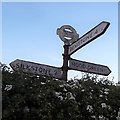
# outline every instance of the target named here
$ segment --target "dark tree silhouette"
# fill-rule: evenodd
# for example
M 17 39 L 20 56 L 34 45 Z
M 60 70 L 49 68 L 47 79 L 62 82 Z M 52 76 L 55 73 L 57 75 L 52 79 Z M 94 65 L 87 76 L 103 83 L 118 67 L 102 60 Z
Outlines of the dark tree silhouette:
M 44 76 L 40 76 L 29 74 L 19 73 L 11 71 L 7 66 L 3 65 L 3 67 L 1 64 L 2 80 L 2 120 L 93 120 L 95 116 L 98 120 L 100 116 L 102 116 L 111 120 L 117 116 L 117 113 L 120 107 L 120 88 L 115 86 L 114 83 L 105 78 L 98 78 L 97 75 L 85 74 L 84 75 L 81 79 L 75 79 L 67 81 L 68 82 Z

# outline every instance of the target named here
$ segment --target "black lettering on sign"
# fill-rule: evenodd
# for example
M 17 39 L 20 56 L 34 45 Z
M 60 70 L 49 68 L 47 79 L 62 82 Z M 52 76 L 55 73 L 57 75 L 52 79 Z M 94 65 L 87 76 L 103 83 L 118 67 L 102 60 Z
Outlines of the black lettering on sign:
M 90 66 L 89 64 L 87 67 L 88 72 L 89 71 L 91 67 Z
M 75 49 L 77 47 L 76 43 L 75 45 Z
M 44 68 L 42 69 L 43 71 L 42 70 L 43 74 L 47 75 L 45 74 L 47 74 L 47 69 Z
M 76 62 L 75 67 L 79 67 L 79 63 L 77 63 Z
M 81 44 L 84 43 L 86 38 L 82 38 L 84 39 L 81 39 Z
M 93 70 L 96 71 L 96 67 L 94 66 L 93 65 Z
M 90 36 L 91 39 L 92 37 L 92 31 L 89 36 Z
M 24 63 L 23 65 L 22 63 L 20 67 L 23 71 L 25 68 Z
M 26 68 L 26 70 L 30 71 L 30 65 L 27 65 Z
M 57 75 L 57 71 L 55 69 L 54 71 L 54 75 Z
M 78 63 L 74 63 L 75 65 L 73 66 L 78 67 L 79 64 Z
M 99 67 L 96 68 L 97 70 L 98 73 L 100 69 L 99 68 Z
M 81 64 L 81 68 L 85 69 L 85 64 L 83 64 L 85 63 Z
M 35 67 L 35 74 L 37 72 L 38 68 L 39 67 Z
M 96 29 L 95 34 L 99 33 L 98 32 L 98 29 Z
M 79 43 L 76 45 L 80 45 L 81 43 L 80 39 L 77 43 Z
M 39 67 L 39 72 L 42 73 L 42 69 L 43 68 Z
M 88 34 L 86 37 L 85 35 L 85 41 L 83 42 L 86 42 L 88 38 Z
M 70 63 L 74 66 L 75 66 L 75 62 Z
M 55 71 L 54 69 L 54 75 L 56 76 L 58 74 L 56 69 Z
M 74 62 L 71 63 L 73 64 L 71 65 L 76 66 L 76 63 Z
M 91 69 L 94 70 L 94 66 L 92 66 Z
M 89 70 L 90 70 L 94 67 L 92 65 L 89 65 Z
M 20 66 L 18 62 L 16 65 L 16 68 L 20 68 Z
M 71 52 L 73 49 L 73 47 L 68 48 L 70 49 Z
M 51 71 L 51 69 L 48 69 L 48 75 L 51 76 L 52 76 Z
M 75 67 L 78 67 L 76 68 L 80 67 L 80 64 L 79 63 L 75 63 Z
M 76 68 L 76 63 L 74 62 L 73 63 L 73 64 Z
M 31 66 L 31 71 L 34 71 L 35 70 L 34 66 Z
M 90 34 L 88 34 L 88 37 L 87 35 L 86 40 L 89 39 L 90 39 Z
M 103 72 L 103 69 L 101 68 L 100 67 L 100 71 Z
M 79 67 L 80 69 L 81 65 L 79 62 L 77 67 Z

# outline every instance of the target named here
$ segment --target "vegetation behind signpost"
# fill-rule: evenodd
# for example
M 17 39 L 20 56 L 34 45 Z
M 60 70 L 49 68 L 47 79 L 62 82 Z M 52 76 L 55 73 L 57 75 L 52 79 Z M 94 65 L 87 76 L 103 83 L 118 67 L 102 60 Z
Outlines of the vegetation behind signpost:
M 10 69 L 6 66 L 2 66 L 1 64 L 2 78 L 2 120 L 88 120 L 86 119 L 91 120 L 95 118 L 93 117 L 100 118 L 98 117 L 103 117 L 107 118 L 111 120 L 117 116 L 118 111 L 120 107 L 120 87 L 116 87 L 114 83 L 106 78 L 100 78 L 99 79 L 97 75 L 88 74 L 84 74 L 82 78 L 80 79 L 75 79 L 67 81 L 64 81 L 56 79 L 50 77 L 33 75 L 31 74 L 27 74 L 10 71 Z

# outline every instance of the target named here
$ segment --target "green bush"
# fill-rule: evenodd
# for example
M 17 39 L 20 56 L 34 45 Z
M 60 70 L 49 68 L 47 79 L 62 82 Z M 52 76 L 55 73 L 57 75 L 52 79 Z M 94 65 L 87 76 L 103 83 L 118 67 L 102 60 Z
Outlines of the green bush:
M 2 75 L 2 120 L 93 120 L 92 116 L 96 116 L 96 118 L 100 116 L 103 116 L 110 119 L 113 115 L 117 116 L 118 109 L 120 108 L 120 88 L 115 86 L 112 82 L 104 78 L 100 78 L 98 79 L 97 75 L 85 74 L 81 79 L 77 79 L 66 81 L 56 79 L 44 76 L 40 76 L 28 74 L 19 73 L 11 71 L 10 70 L 7 66 L 3 66 L 1 67 Z

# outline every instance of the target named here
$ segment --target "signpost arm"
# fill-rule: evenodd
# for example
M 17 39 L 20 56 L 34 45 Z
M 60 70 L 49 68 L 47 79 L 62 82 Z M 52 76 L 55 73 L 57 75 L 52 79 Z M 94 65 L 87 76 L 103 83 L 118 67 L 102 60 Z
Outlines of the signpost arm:
M 63 60 L 63 67 L 62 65 L 63 75 L 62 76 L 63 80 L 67 81 L 67 77 L 68 69 L 68 62 L 69 58 L 70 58 L 68 54 L 69 46 L 70 45 L 64 45 L 64 49 Z

